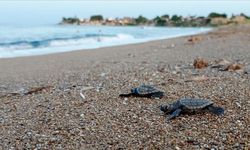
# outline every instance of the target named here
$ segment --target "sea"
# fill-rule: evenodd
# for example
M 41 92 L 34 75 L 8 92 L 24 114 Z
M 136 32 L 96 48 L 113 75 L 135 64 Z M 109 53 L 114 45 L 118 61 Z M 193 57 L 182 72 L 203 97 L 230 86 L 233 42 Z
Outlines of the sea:
M 162 39 L 166 39 L 176 37 L 191 35 L 202 33 L 212 30 L 211 28 L 194 28 L 172 27 L 155 27 L 133 26 L 129 27 L 119 26 L 85 26 L 63 25 L 47 25 L 45 26 L 0 26 L 0 58 L 6 58 L 26 56 L 41 55 L 47 54 L 64 52 L 71 51 L 89 49 L 93 49 L 112 46 L 121 45 L 151 41 Z

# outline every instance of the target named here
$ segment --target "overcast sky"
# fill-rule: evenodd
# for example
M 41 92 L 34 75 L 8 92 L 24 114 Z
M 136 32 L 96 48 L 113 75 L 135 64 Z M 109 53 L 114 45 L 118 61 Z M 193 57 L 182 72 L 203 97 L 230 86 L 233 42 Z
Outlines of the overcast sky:
M 228 0 L 224 1 L 214 0 L 209 1 L 203 0 L 199 0 L 194 1 L 186 0 L 169 1 L 165 0 L 127 0 L 98 0 L 86 1 L 74 0 L 68 1 L 64 0 L 60 1 L 50 0 L 51 1 L 36 0 L 32 1 L 26 0 L 27 1 L 16 0 L 18 1 L 11 0 L 5 1 L 0 1 L 0 25 L 15 24 L 55 24 L 59 22 L 63 16 L 70 17 L 77 16 L 83 18 L 89 17 L 91 15 L 97 14 L 101 14 L 105 17 L 120 17 L 127 16 L 136 17 L 139 15 L 143 15 L 149 18 L 152 18 L 158 15 L 167 14 L 174 15 L 172 14 L 187 15 L 206 15 L 213 11 L 221 13 L 226 13 L 229 15 L 234 14 L 238 14 L 242 12 L 250 16 L 250 1 L 236 0 Z

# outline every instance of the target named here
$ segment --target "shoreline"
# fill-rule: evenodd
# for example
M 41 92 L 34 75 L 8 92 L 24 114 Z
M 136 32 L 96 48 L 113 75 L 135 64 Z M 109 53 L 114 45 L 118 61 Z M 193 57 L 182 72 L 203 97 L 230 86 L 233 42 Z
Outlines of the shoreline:
M 64 63 L 75 57 L 81 56 L 81 55 L 85 58 L 89 58 L 87 57 L 91 55 L 100 57 L 100 59 L 102 59 L 101 57 L 105 57 L 106 53 L 110 54 L 114 52 L 119 53 L 124 53 L 123 51 L 119 51 L 119 49 L 123 49 L 128 50 L 126 49 L 131 48 L 135 50 L 130 50 L 130 54 L 135 53 L 133 52 L 137 53 L 138 47 L 143 47 L 153 45 L 159 45 L 165 42 L 167 43 L 167 44 L 166 48 L 170 49 L 175 47 L 175 41 L 177 41 L 181 40 L 183 44 L 184 43 L 187 44 L 188 42 L 186 40 L 191 37 L 196 36 L 205 36 L 218 30 L 220 30 L 217 28 L 212 29 L 214 30 L 203 32 L 205 33 L 200 33 L 192 35 L 187 35 L 165 39 L 159 39 L 137 43 L 126 44 L 122 45 L 117 45 L 98 48 L 88 49 L 82 49 L 69 51 L 54 53 L 40 55 L 26 56 L 15 57 L 5 58 L 0 58 L 0 68 L 1 68 L 6 71 L 7 70 L 11 70 L 12 73 L 17 68 L 10 67 L 18 65 L 20 67 L 24 64 L 28 67 L 32 69 L 31 70 L 24 72 L 22 70 L 18 69 L 17 70 L 21 71 L 24 74 L 28 74 L 26 73 L 30 71 L 32 72 L 36 67 L 33 65 L 28 63 L 30 62 L 34 62 L 35 60 L 39 60 L 39 65 L 43 65 L 42 62 L 53 63 L 57 64 L 58 63 L 52 60 L 58 59 L 57 60 L 61 59 Z M 2 71 L 2 75 L 6 73 L 6 77 L 7 77 L 11 74 Z M 38 68 L 43 69 L 43 66 Z M 95 58 L 92 60 L 91 61 L 95 60 Z M 0 73 L 0 77 L 1 79 L 1 75 Z M 102 54 L 97 54 L 100 53 Z M 88 56 L 83 56 L 86 55 Z
M 169 54 L 173 51 L 170 49 L 176 49 L 178 50 L 173 57 L 178 56 L 180 52 L 180 48 L 176 48 L 176 46 L 184 47 L 188 46 L 189 47 L 193 45 L 199 45 L 200 42 L 202 43 L 204 41 L 198 41 L 198 43 L 193 44 L 188 42 L 188 38 L 195 36 L 201 37 L 210 38 L 214 36 L 219 38 L 221 41 L 221 36 L 229 34 L 234 34 L 235 31 L 231 31 L 230 30 L 228 34 L 228 29 L 240 30 L 239 28 L 243 26 L 227 26 L 223 27 L 219 27 L 212 30 L 207 33 L 203 33 L 195 35 L 177 37 L 168 39 L 164 39 L 139 43 L 135 43 L 123 45 L 121 45 L 91 49 L 78 50 L 56 53 L 48 54 L 32 56 L 28 56 L 8 58 L 0 58 L 0 68 L 6 71 L 0 74 L 0 80 L 2 74 L 8 78 L 8 76 L 14 76 L 16 71 L 26 75 L 32 72 L 37 69 L 42 74 L 44 74 L 42 70 L 47 69 L 43 67 L 43 62 L 54 64 L 56 69 L 56 67 L 62 68 L 63 66 L 54 60 L 60 60 L 65 64 L 70 61 L 75 59 L 77 65 L 81 61 L 86 62 L 84 63 L 89 63 L 89 61 L 96 61 L 96 56 L 100 60 L 111 59 L 111 60 L 115 57 L 119 58 L 115 60 L 120 62 L 119 57 L 122 61 L 123 57 L 127 57 L 134 54 L 142 53 L 143 49 L 146 48 L 146 53 L 151 53 L 151 49 L 145 47 L 153 47 L 161 51 L 165 48 Z M 198 51 L 202 54 L 193 56 L 192 53 L 189 57 L 193 59 L 196 57 L 202 56 L 203 54 L 208 55 L 201 50 Z M 25 65 L 27 68 L 31 68 L 31 69 L 23 72 L 20 68 Z M 39 65 L 39 67 L 34 64 L 29 64 L 30 62 L 34 62 L 38 60 L 36 65 Z M 49 67 L 45 72 L 51 73 L 51 68 Z M 66 65 L 65 68 L 71 70 L 71 68 Z M 80 56 L 84 59 L 89 60 L 87 61 L 81 60 Z M 173 59 L 175 63 L 181 61 Z M 222 55 L 217 57 L 223 57 L 224 53 Z M 246 29 L 250 26 L 246 25 Z M 191 53 L 194 51 L 192 50 L 189 52 Z M 19 68 L 13 68 L 13 66 L 17 67 Z M 72 65 L 76 67 L 76 64 Z M 85 66 L 83 67 L 90 68 Z M 174 62 L 170 62 L 171 64 Z M 54 75 L 52 72 L 52 76 Z M 18 77 L 14 77 L 15 79 Z
M 136 34 L 128 33 L 113 33 L 117 36 L 111 38 L 103 36 L 103 38 L 101 35 L 100 39 L 96 37 L 83 38 L 83 37 L 77 40 L 82 40 L 82 44 L 78 43 L 78 44 L 69 45 L 65 45 L 65 42 L 68 42 L 72 44 L 73 36 L 72 39 L 68 38 L 67 40 L 63 41 L 52 40 L 53 38 L 51 40 L 49 44 L 47 46 L 20 50 L 16 49 L 10 49 L 10 51 L 7 47 L 5 51 L 4 48 L 0 55 L 0 59 L 9 58 L 24 57 L 35 56 L 51 54 L 57 53 L 61 53 L 74 51 L 85 50 L 92 50 L 102 48 L 115 46 L 119 46 L 133 44 L 142 43 L 159 40 L 166 39 L 176 38 L 184 36 L 190 36 L 210 32 L 214 29 L 212 28 L 172 28 L 174 29 L 166 28 L 165 27 L 164 32 L 177 32 L 174 30 L 177 30 L 182 29 L 180 30 L 184 33 L 170 33 L 170 35 L 163 35 L 159 34 L 158 38 L 157 36 L 156 38 L 154 34 L 158 32 L 158 27 L 152 27 L 154 31 L 151 37 L 148 36 L 143 38 L 141 37 L 137 37 L 136 39 Z M 64 44 L 64 46 L 55 47 L 53 46 L 53 42 L 60 42 L 60 44 Z M 32 44 L 32 40 L 26 44 L 29 46 L 33 46 Z M 36 41 L 34 42 L 38 42 L 42 45 L 43 41 L 44 40 Z M 87 39 L 88 41 L 89 39 L 90 44 L 85 43 Z M 152 32 L 148 29 L 146 29 L 150 31 L 144 31 L 147 32 Z M 78 32 L 81 29 L 77 29 Z M 73 42 L 80 42 L 76 40 L 76 41 Z M 104 29 L 102 30 L 106 30 L 108 29 Z M 9 45 L 12 46 L 14 45 Z
M 219 28 L 206 34 L 154 41 L 136 44 L 109 47 L 90 50 L 75 51 L 37 56 L 0 59 L 0 127 L 0 148 L 5 149 L 129 149 L 217 149 L 250 149 L 249 141 L 250 109 L 249 103 L 250 95 L 250 76 L 241 70 L 224 71 L 211 67 L 222 59 L 232 63 L 242 64 L 243 68 L 250 65 L 250 25 L 241 25 Z M 209 99 L 219 106 L 225 109 L 225 115 L 218 116 L 208 113 L 203 113 L 182 115 L 170 122 L 166 122 L 166 115 L 159 110 L 158 106 L 170 103 L 182 98 L 194 98 Z M 119 94 L 129 92 L 131 88 L 136 87 L 144 83 L 156 86 L 167 94 L 161 99 L 152 99 L 136 97 L 119 98 Z M 192 64 L 197 57 L 202 57 L 208 61 L 208 67 L 201 69 L 195 69 Z

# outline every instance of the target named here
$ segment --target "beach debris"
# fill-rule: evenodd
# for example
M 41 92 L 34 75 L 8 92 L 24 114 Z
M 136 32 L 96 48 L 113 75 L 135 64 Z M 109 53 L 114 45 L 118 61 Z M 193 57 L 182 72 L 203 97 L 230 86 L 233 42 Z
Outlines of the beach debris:
M 238 102 L 236 102 L 237 107 L 241 108 L 241 104 Z
M 125 105 L 129 104 L 127 103 L 128 99 L 127 97 L 125 98 L 124 99 L 123 104 Z
M 182 149 L 177 146 L 175 146 L 175 148 L 176 150 L 180 150 Z
M 80 117 L 84 118 L 86 116 L 84 114 L 80 114 Z
M 202 40 L 202 37 L 198 36 L 193 36 L 189 38 L 188 39 L 187 41 L 192 44 L 196 43 Z
M 81 92 L 80 91 L 80 95 L 82 99 L 86 99 L 85 95 Z
M 81 89 L 81 91 L 84 91 L 94 89 L 94 87 L 90 86 L 83 86 Z
M 0 98 L 2 97 L 15 96 L 19 95 L 21 96 L 33 94 L 36 94 L 43 91 L 47 91 L 51 88 L 53 87 L 51 86 L 43 86 L 41 87 L 33 87 L 30 89 L 20 88 L 19 90 L 7 93 L 7 92 L 4 94 L 0 96 Z
M 239 64 L 234 63 L 236 64 L 231 64 L 226 66 L 223 70 L 224 71 L 231 71 L 242 70 L 243 69 L 243 65 Z
M 216 64 L 210 67 L 213 68 L 217 68 L 221 70 L 222 71 L 232 71 L 243 70 L 243 65 L 238 63 L 232 63 L 224 59 L 220 59 L 215 61 Z
M 225 67 L 225 66 L 230 64 L 232 63 L 224 59 L 218 59 L 220 60 L 215 60 L 215 65 L 212 65 L 211 68 L 220 68 L 218 69 Z
M 202 58 L 197 58 L 195 59 L 193 64 L 194 68 L 198 69 L 202 69 L 208 67 L 208 61 L 206 59 Z
M 44 86 L 40 87 L 33 87 L 28 91 L 25 93 L 23 94 L 26 95 L 33 94 L 34 93 L 35 94 L 43 91 L 47 91 L 51 88 L 53 87 L 51 86 Z
M 207 110 L 212 113 L 217 115 L 221 115 L 224 114 L 224 109 L 220 107 L 216 107 L 212 105 L 214 104 L 212 101 L 203 99 L 181 99 L 169 104 L 165 105 L 161 105 L 160 108 L 164 113 L 169 114 L 168 120 L 169 120 L 173 119 L 177 117 L 181 114 L 183 113 L 187 113 L 198 112 L 203 110 Z
M 144 84 L 138 87 L 134 88 L 131 89 L 131 93 L 123 94 L 118 95 L 121 97 L 128 97 L 132 96 L 141 97 L 158 98 L 162 98 L 164 96 L 164 92 L 154 87 L 155 86 L 147 85 Z
M 83 91 L 85 91 L 90 90 L 95 88 L 91 86 L 83 86 L 80 92 L 80 95 L 83 100 L 86 99 L 85 94 L 84 96 Z

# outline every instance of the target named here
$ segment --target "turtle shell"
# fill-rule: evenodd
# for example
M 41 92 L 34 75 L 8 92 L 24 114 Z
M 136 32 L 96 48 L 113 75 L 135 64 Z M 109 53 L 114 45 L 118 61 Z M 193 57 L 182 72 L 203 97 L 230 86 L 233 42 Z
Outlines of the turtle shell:
M 201 109 L 206 107 L 210 105 L 213 105 L 213 102 L 209 100 L 201 99 L 183 99 L 179 100 L 179 102 L 180 104 L 188 109 L 192 110 L 197 109 Z
M 134 88 L 131 90 L 133 94 L 134 93 L 140 95 L 144 95 L 156 93 L 157 92 L 161 92 L 161 91 L 152 86 L 148 85 L 142 85 L 136 88 Z

